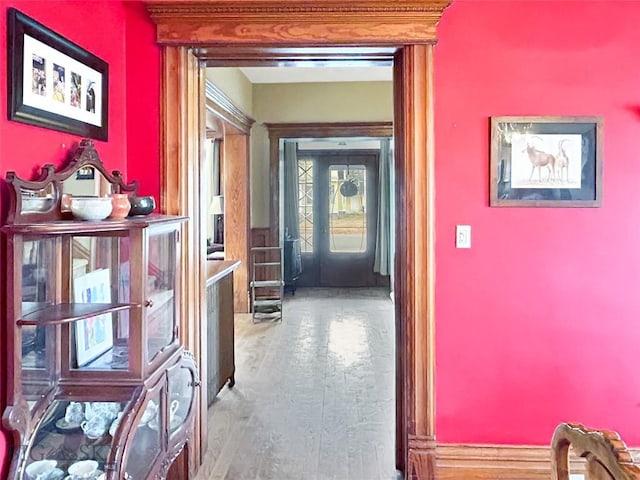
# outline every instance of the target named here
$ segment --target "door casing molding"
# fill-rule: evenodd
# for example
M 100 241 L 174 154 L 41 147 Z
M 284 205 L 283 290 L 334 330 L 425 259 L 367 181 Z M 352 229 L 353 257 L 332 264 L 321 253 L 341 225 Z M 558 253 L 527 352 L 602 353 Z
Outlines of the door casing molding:
M 394 124 L 396 187 L 396 229 L 395 291 L 397 359 L 396 389 L 397 467 L 404 472 L 405 478 L 434 479 L 436 474 L 434 355 L 435 313 L 435 222 L 433 74 L 433 46 L 436 40 L 436 25 L 451 0 L 411 0 L 404 2 L 361 0 L 347 4 L 334 0 L 318 0 L 312 2 L 260 0 L 205 3 L 198 1 L 149 1 L 146 6 L 157 26 L 157 41 L 163 48 L 163 58 L 172 60 L 162 68 L 161 170 L 163 174 L 174 172 L 180 176 L 173 180 L 163 179 L 162 208 L 167 213 L 193 214 L 194 219 L 200 218 L 196 189 L 189 190 L 198 171 L 200 135 L 203 130 L 202 95 L 179 92 L 186 79 L 174 78 L 176 73 L 192 72 L 194 58 L 203 65 L 238 58 L 247 66 L 304 56 L 305 49 L 313 47 L 313 59 L 340 59 L 351 53 L 364 61 L 394 63 Z M 185 263 L 185 298 L 197 303 L 186 308 L 197 317 L 186 320 L 195 331 L 184 340 L 196 355 L 205 354 L 195 349 L 204 298 L 203 249 L 198 235 L 185 237 L 193 251 Z M 200 259 L 194 256 L 199 245 Z M 167 102 L 179 100 L 177 107 Z
M 218 135 L 221 140 L 221 159 L 223 166 L 222 191 L 227 201 L 225 208 L 224 223 L 225 239 L 224 244 L 226 258 L 242 261 L 234 273 L 234 308 L 236 312 L 249 312 L 248 292 L 249 288 L 250 231 L 249 227 L 250 217 L 250 193 L 248 177 L 250 168 L 249 147 L 249 137 L 251 128 L 255 120 L 245 114 L 217 87 L 205 78 L 204 86 L 205 134 L 211 125 L 221 130 Z M 201 191 L 206 191 L 206 185 L 201 185 Z M 245 177 L 247 181 L 238 181 Z

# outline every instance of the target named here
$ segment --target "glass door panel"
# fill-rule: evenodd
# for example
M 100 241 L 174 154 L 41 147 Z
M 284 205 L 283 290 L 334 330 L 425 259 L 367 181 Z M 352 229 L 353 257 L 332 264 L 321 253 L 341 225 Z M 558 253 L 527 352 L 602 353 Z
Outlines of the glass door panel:
M 313 185 L 314 161 L 311 159 L 299 159 L 298 164 L 298 212 L 299 234 L 301 248 L 301 252 L 306 253 L 313 253 L 314 208 L 313 201 L 314 197 L 313 193 L 314 189 Z
M 129 402 L 79 402 L 63 400 L 55 400 L 49 407 L 33 436 L 33 440 L 29 445 L 29 449 L 26 456 L 27 472 L 29 464 L 43 460 L 56 461 L 55 468 L 61 471 L 50 478 L 64 478 L 69 473 L 69 469 L 75 462 L 90 460 L 97 462 L 97 471 L 95 476 L 90 478 L 97 478 L 104 469 L 108 461 L 114 438 L 112 433 L 115 429 L 113 423 L 119 421 Z
M 319 163 L 317 179 L 318 183 L 317 194 L 319 206 L 317 223 L 318 245 L 318 276 L 320 286 L 333 287 L 362 287 L 375 285 L 376 279 L 373 269 L 374 265 L 377 197 L 377 171 L 378 153 L 343 152 L 339 155 L 334 155 Z
M 173 343 L 176 339 L 176 308 L 175 301 L 176 279 L 176 258 L 175 254 L 177 242 L 177 231 L 172 230 L 161 232 L 151 232 L 148 241 L 148 269 L 146 277 L 146 309 L 145 313 L 147 325 L 147 361 L 149 362 L 167 346 Z
M 53 238 L 32 238 L 26 237 L 22 245 L 22 280 L 21 317 L 43 311 L 56 304 L 57 277 L 56 272 L 58 266 L 55 264 L 57 241 Z M 50 325 L 26 325 L 21 328 L 22 380 L 23 395 L 32 409 L 38 401 L 54 386 L 53 370 L 57 340 L 57 329 Z
M 168 373 L 168 386 L 169 400 L 168 404 L 169 414 L 169 431 L 171 439 L 177 433 L 186 420 L 190 413 L 190 408 L 194 394 L 194 378 L 192 370 L 184 366 L 180 366 L 175 368 Z
M 128 257 L 130 249 L 130 237 L 74 237 L 71 243 L 71 302 L 76 305 L 87 304 L 100 304 L 106 308 L 111 308 L 119 304 L 126 304 L 130 302 L 130 263 Z M 129 368 L 129 310 L 120 310 L 116 312 L 105 313 L 74 322 L 70 328 L 70 332 L 74 355 L 71 356 L 71 369 L 95 370 L 125 370 Z
M 330 165 L 329 170 L 330 192 L 328 196 L 329 226 L 329 251 L 346 253 L 351 252 L 365 252 L 367 248 L 366 184 L 366 169 L 364 165 Z
M 135 435 L 127 461 L 125 470 L 131 479 L 146 479 L 157 458 L 163 450 L 162 417 L 162 408 L 161 397 L 165 389 L 157 388 L 155 392 L 151 394 L 138 421 L 138 424 L 134 427 Z

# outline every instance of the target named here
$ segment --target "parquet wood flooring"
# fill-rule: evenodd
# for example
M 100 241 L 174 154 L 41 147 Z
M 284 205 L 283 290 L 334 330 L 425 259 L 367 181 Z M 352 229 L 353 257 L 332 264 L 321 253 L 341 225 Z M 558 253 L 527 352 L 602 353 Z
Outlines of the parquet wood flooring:
M 383 289 L 298 289 L 295 296 L 287 295 L 282 322 L 252 324 L 250 315 L 236 315 L 236 385 L 232 390 L 225 386 L 209 410 L 209 449 L 196 480 L 276 480 L 294 479 L 317 480 L 389 480 L 395 478 L 394 461 L 394 428 L 395 420 L 394 387 L 395 370 L 394 355 L 394 311 L 388 293 Z

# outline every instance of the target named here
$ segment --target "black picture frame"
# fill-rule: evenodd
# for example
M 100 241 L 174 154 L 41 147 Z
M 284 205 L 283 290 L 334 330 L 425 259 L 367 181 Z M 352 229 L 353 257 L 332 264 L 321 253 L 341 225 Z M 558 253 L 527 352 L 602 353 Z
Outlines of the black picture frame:
M 505 207 L 600 207 L 602 203 L 603 135 L 602 118 L 597 116 L 535 116 L 513 117 L 491 117 L 490 206 Z
M 76 180 L 94 180 L 95 178 L 95 171 L 94 167 L 90 166 L 83 166 L 78 169 L 76 173 Z
M 9 8 L 7 12 L 8 56 L 8 119 L 15 121 L 105 141 L 108 139 L 108 63 L 14 8 Z

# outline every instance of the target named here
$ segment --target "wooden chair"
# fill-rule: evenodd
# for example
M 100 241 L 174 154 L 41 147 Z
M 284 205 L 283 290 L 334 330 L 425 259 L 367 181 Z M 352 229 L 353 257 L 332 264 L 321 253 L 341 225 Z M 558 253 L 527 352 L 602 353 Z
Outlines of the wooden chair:
M 589 429 L 582 425 L 562 423 L 556 428 L 552 441 L 552 480 L 569 480 L 569 447 L 571 446 L 576 455 L 586 459 L 586 480 L 640 480 L 640 466 L 636 465 L 628 449 L 617 433 L 612 431 L 601 431 Z

